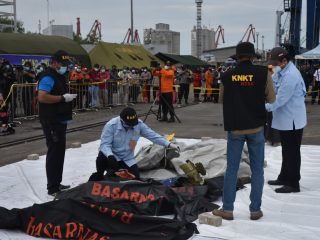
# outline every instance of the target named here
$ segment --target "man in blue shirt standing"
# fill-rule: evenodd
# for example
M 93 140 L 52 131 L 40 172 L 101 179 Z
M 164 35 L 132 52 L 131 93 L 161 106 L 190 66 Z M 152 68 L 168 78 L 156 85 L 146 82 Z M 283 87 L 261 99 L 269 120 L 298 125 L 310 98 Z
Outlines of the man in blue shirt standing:
M 157 144 L 174 149 L 179 151 L 179 147 L 175 144 L 171 143 L 164 137 L 156 133 L 140 120 L 139 120 L 136 112 L 133 108 L 127 107 L 122 110 L 119 116 L 112 119 L 106 124 L 102 132 L 99 153 L 96 162 L 96 166 L 97 172 L 92 174 L 89 180 L 92 181 L 96 181 L 103 180 L 105 170 L 109 176 L 120 169 L 126 169 L 129 173 L 133 174 L 135 178 L 139 178 L 139 170 L 134 155 L 134 150 L 140 136 L 144 137 Z
M 299 183 L 301 176 L 300 177 L 301 157 L 300 149 L 303 133 L 303 129 L 307 123 L 305 100 L 306 90 L 304 81 L 299 71 L 291 61 L 288 53 L 285 49 L 278 47 L 271 50 L 271 57 L 270 64 L 276 66 L 273 78 L 276 95 L 276 100 L 273 104 L 267 103 L 266 106 L 267 111 L 273 112 L 272 128 L 279 130 L 282 149 L 282 162 L 281 171 L 277 179 L 268 181 L 268 185 L 279 185 L 283 187 L 275 189 L 275 192 L 280 193 L 300 192 L 300 187 Z
M 67 121 L 72 120 L 72 101 L 78 95 L 74 94 L 69 94 L 68 83 L 65 74 L 67 67 L 70 63 L 69 56 L 65 51 L 59 50 L 53 55 L 50 66 L 39 79 L 38 88 L 39 112 L 39 116 L 46 140 L 48 150 L 46 158 L 46 164 L 47 186 L 48 194 L 53 196 L 60 191 L 69 188 L 70 186 L 61 185 L 66 144 L 66 137 Z

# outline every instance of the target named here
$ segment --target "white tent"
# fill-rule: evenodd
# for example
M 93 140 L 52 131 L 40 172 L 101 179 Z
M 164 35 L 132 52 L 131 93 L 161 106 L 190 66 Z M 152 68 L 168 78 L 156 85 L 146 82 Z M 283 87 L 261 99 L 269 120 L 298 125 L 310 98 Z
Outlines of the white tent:
M 309 51 L 302 54 L 298 55 L 295 56 L 295 59 L 302 60 L 313 60 L 320 59 L 320 43 L 317 47 Z

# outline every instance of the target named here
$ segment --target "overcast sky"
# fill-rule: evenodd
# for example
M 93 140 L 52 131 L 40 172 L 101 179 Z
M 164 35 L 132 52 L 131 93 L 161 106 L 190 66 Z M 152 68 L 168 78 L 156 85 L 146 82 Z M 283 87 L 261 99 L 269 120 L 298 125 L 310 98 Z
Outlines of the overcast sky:
M 282 10 L 283 6 L 283 0 L 204 0 L 202 11 L 202 24 L 215 29 L 221 24 L 225 30 L 225 44 L 220 46 L 229 46 L 234 45 L 240 41 L 249 24 L 253 24 L 260 36 L 265 35 L 265 49 L 273 48 L 275 35 L 276 10 Z M 102 29 L 103 41 L 121 43 L 130 25 L 130 0 L 49 0 L 50 18 L 55 20 L 54 24 L 73 24 L 75 32 L 76 30 L 76 18 L 80 16 L 81 22 L 81 31 L 83 37 L 87 35 L 95 19 L 98 19 L 102 25 Z M 181 32 L 181 54 L 191 54 L 191 30 L 196 23 L 196 7 L 195 0 L 134 0 L 134 26 L 138 29 L 142 42 L 143 40 L 143 28 L 154 28 L 156 23 L 162 22 L 170 24 L 170 29 Z M 17 0 L 17 11 L 18 19 L 23 21 L 27 31 L 38 32 L 38 21 L 41 20 L 43 30 L 47 25 L 47 0 Z M 306 30 L 304 17 L 301 25 L 302 31 Z M 258 45 L 261 47 L 261 37 Z M 302 38 L 306 32 L 302 32 Z

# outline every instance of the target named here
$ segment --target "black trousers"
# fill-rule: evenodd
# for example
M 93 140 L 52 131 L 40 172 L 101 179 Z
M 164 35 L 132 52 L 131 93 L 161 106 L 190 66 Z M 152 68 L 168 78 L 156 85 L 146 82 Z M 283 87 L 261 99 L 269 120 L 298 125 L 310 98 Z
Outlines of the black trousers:
M 282 148 L 282 162 L 281 171 L 278 177 L 279 180 L 285 183 L 285 185 L 297 188 L 299 187 L 299 183 L 301 176 L 300 177 L 301 160 L 301 156 L 300 149 L 302 138 L 303 133 L 303 129 L 299 129 L 297 130 L 283 131 L 279 131 Z
M 161 93 L 160 98 L 161 105 L 163 116 L 163 118 L 167 118 L 168 112 L 169 112 L 172 119 L 174 116 L 173 99 L 173 93 L 171 92 L 169 93 Z
M 46 142 L 48 150 L 47 152 L 46 161 L 47 186 L 48 191 L 59 191 L 59 186 L 62 180 L 64 160 L 65 155 L 66 143 L 66 133 L 67 125 L 59 122 L 52 122 L 49 120 L 45 120 L 41 119 L 40 121 L 43 129 L 44 134 L 46 138 Z
M 185 83 L 181 83 L 179 88 L 178 99 L 179 97 L 179 102 L 181 102 L 182 98 L 184 98 L 186 102 L 187 100 L 188 102 L 189 93 L 190 85 Z
M 314 103 L 316 99 L 317 95 L 318 97 L 318 103 L 320 103 L 320 82 L 315 82 L 315 85 L 312 89 L 312 103 Z
M 140 93 L 140 88 L 138 84 L 134 84 L 131 86 L 129 86 L 129 102 L 137 103 L 138 101 L 138 97 Z
M 114 85 L 113 82 L 107 81 L 107 85 L 108 101 L 108 105 L 112 105 L 113 103 L 113 95 L 114 91 L 113 89 Z
M 89 92 L 89 87 L 87 86 L 83 86 L 83 90 L 84 90 L 83 94 L 85 97 L 84 106 L 85 108 L 89 108 L 89 104 L 91 100 Z
M 22 89 L 22 100 L 24 111 L 25 116 L 30 116 L 34 114 L 34 111 L 32 102 L 34 97 L 33 88 L 29 87 L 27 87 Z
M 272 122 L 273 116 L 272 112 L 267 112 L 267 120 L 265 126 L 265 136 L 266 140 L 270 142 L 272 145 L 280 142 L 280 137 L 279 130 L 274 129 L 270 126 L 272 126 Z
M 214 87 L 213 94 L 213 101 L 214 103 L 218 103 L 219 101 L 219 89 L 220 85 L 218 84 L 213 84 L 213 89 Z
M 194 89 L 194 96 L 195 100 L 199 100 L 199 96 L 201 91 L 200 89 Z
M 137 164 L 135 164 L 132 166 L 131 167 L 127 166 L 125 162 L 121 161 L 117 162 L 118 161 L 113 161 L 110 159 L 109 159 L 100 151 L 96 160 L 96 164 L 97 172 L 102 175 L 103 175 L 106 170 L 108 174 L 109 173 L 113 173 L 118 170 L 121 169 L 126 169 L 131 173 L 137 177 L 135 178 L 139 178 L 139 170 Z

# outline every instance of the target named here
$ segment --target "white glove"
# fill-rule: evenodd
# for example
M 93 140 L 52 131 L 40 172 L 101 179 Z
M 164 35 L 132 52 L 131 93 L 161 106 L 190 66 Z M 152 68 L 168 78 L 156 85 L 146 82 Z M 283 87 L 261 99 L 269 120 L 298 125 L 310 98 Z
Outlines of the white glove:
M 77 97 L 77 94 L 71 94 L 67 93 L 63 95 L 64 102 L 70 102 Z
M 173 143 L 170 143 L 168 147 L 171 149 L 173 149 L 179 152 L 180 152 L 180 147 L 177 145 Z
M 265 109 L 269 112 L 271 112 L 271 104 L 267 103 L 265 105 Z

